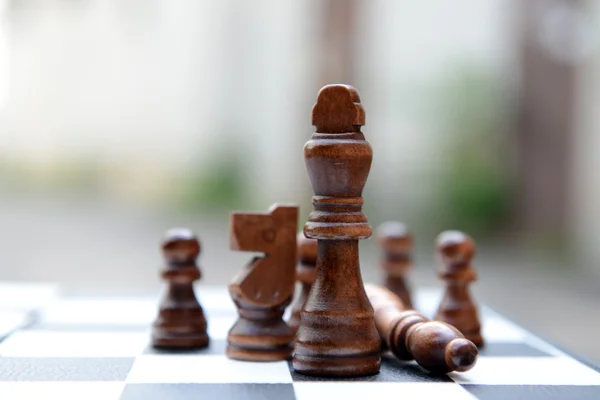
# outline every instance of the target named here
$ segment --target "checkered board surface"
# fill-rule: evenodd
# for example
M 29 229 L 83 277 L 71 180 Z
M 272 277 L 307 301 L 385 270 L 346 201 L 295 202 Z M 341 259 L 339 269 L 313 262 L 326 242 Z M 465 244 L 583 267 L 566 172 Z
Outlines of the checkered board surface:
M 477 364 L 471 371 L 440 376 L 430 375 L 413 362 L 402 363 L 384 355 L 380 374 L 370 377 L 340 380 L 307 377 L 294 373 L 289 362 L 255 363 L 230 360 L 225 357 L 226 334 L 236 317 L 236 311 L 225 288 L 198 286 L 197 293 L 208 319 L 211 344 L 206 350 L 186 352 L 159 352 L 149 348 L 149 326 L 157 314 L 158 298 L 71 298 L 58 295 L 52 287 L 0 284 L 0 399 L 124 399 L 128 400 L 189 399 L 369 399 L 417 398 L 422 399 L 600 399 L 600 373 L 529 333 L 486 307 L 480 308 L 487 346 L 480 354 Z M 441 291 L 432 289 L 415 292 L 417 309 L 430 316 L 439 303 Z

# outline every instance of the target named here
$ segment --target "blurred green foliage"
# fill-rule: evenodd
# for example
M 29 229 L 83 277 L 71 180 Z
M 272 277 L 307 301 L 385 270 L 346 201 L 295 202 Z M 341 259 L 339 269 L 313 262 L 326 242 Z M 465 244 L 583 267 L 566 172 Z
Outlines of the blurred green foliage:
M 50 165 L 33 165 L 27 160 L 5 158 L 0 160 L 0 181 L 3 186 L 15 190 L 40 189 L 63 190 L 81 190 L 92 192 L 99 189 L 105 181 L 104 165 L 92 159 L 71 157 L 56 160 Z
M 244 165 L 246 165 L 243 149 L 235 145 L 236 141 L 230 141 L 218 141 L 225 144 L 211 152 L 211 158 L 203 161 L 188 174 L 184 176 L 180 184 L 181 191 L 176 201 L 178 205 L 190 210 L 199 211 L 228 212 L 233 209 L 248 208 L 250 201 L 245 185 L 247 180 Z
M 442 204 L 441 223 L 447 227 L 455 227 L 477 234 L 491 233 L 500 230 L 506 226 L 514 196 L 513 163 L 515 159 L 512 152 L 510 132 L 511 110 L 507 87 L 507 83 L 494 74 L 483 69 L 471 66 L 463 66 L 455 70 L 442 81 L 434 97 L 442 126 L 443 135 L 447 140 L 444 146 L 447 152 L 445 160 L 447 167 L 443 173 L 440 203 Z

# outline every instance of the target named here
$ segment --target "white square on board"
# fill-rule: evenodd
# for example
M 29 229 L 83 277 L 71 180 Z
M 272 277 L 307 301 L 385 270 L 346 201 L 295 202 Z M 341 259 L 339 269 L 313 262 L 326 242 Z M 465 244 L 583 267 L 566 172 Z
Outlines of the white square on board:
M 0 308 L 4 309 L 35 310 L 41 308 L 60 295 L 58 284 L 29 282 L 20 282 L 0 281 Z
M 124 386 L 124 382 L 87 382 L 80 381 L 76 382 L 0 382 L 0 397 L 4 400 L 21 400 L 44 399 L 77 400 L 85 399 L 88 400 L 118 400 L 123 390 Z
M 490 342 L 500 342 L 505 343 L 509 342 L 514 343 L 524 342 L 528 336 L 527 332 L 505 318 L 495 315 L 488 315 L 490 314 L 480 312 L 482 329 L 481 333 L 485 341 Z
M 235 305 L 226 287 L 222 286 L 207 286 L 197 285 L 195 288 L 195 293 L 203 308 L 209 310 L 235 313 L 236 309 Z
M 373 399 L 433 399 L 456 400 L 474 400 L 475 398 L 458 384 L 452 383 L 396 382 L 347 382 L 295 382 L 294 387 L 297 400 L 332 399 L 356 400 Z
M 143 355 L 137 357 L 127 379 L 127 383 L 291 383 L 292 379 L 287 362 L 283 361 L 262 363 L 238 361 L 229 359 L 224 355 Z
M 433 318 L 442 298 L 443 292 L 442 288 L 437 288 L 429 287 L 427 288 L 420 288 L 414 292 L 413 297 L 414 297 L 413 301 L 415 305 L 415 309 L 424 315 L 429 318 Z
M 138 325 L 143 326 L 151 324 L 158 313 L 158 301 L 150 298 L 74 298 L 60 299 L 44 309 L 41 319 L 44 324 L 58 324 L 108 326 L 125 326 Z
M 211 317 L 210 315 L 206 315 L 208 327 L 207 328 L 208 334 L 211 339 L 217 339 L 226 340 L 227 336 L 230 329 L 234 324 L 237 319 L 237 316 L 225 317 Z
M 26 324 L 29 320 L 29 313 L 25 311 L 19 310 L 0 310 L 0 337 L 3 337 L 14 330 Z
M 573 359 L 565 357 L 480 357 L 473 369 L 463 373 L 450 373 L 449 376 L 456 382 L 463 384 L 492 385 L 600 385 L 600 374 L 592 369 Z
M 0 356 L 5 357 L 134 357 L 142 353 L 149 343 L 149 335 L 145 332 L 87 332 L 29 330 L 15 332 L 0 344 Z

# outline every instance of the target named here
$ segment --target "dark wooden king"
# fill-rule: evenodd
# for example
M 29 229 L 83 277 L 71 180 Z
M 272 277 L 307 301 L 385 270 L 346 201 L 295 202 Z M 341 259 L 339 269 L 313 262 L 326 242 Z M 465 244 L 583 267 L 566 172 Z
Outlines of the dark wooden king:
M 312 120 L 316 131 L 303 149 L 309 178 L 315 194 L 312 200 L 314 208 L 304 228 L 305 236 L 318 240 L 317 276 L 301 314 L 301 320 L 296 339 L 293 367 L 298 373 L 320 376 L 357 376 L 375 374 L 380 370 L 380 340 L 375 324 L 373 311 L 365 292 L 359 265 L 358 240 L 371 237 L 372 229 L 361 209 L 363 204 L 362 191 L 366 183 L 372 160 L 372 150 L 360 129 L 365 122 L 365 115 L 357 90 L 350 86 L 342 85 L 329 85 L 322 88 L 313 109 Z
M 231 218 L 230 247 L 235 250 L 266 253 L 264 257 L 254 257 L 246 267 L 237 275 L 229 286 L 229 292 L 238 309 L 239 318 L 228 333 L 226 353 L 229 358 L 251 361 L 272 361 L 289 359 L 292 355 L 294 332 L 282 319 L 285 309 L 291 302 L 294 293 L 296 257 L 296 238 L 298 226 L 298 206 L 276 205 L 271 207 L 268 213 L 232 213 Z

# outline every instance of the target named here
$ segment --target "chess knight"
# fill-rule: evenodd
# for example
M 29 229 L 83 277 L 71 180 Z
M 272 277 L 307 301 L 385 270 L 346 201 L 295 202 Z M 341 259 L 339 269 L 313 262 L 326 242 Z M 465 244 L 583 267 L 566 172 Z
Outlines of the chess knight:
M 266 253 L 264 257 L 255 257 L 234 279 L 228 289 L 238 309 L 239 318 L 229 332 L 226 353 L 228 357 L 241 360 L 266 361 L 283 360 L 291 357 L 294 332 L 282 319 L 285 309 L 291 302 L 293 296 L 295 284 L 296 250 L 296 237 L 298 225 L 298 206 L 274 204 L 267 213 L 232 213 L 230 221 L 230 247 L 234 250 Z

